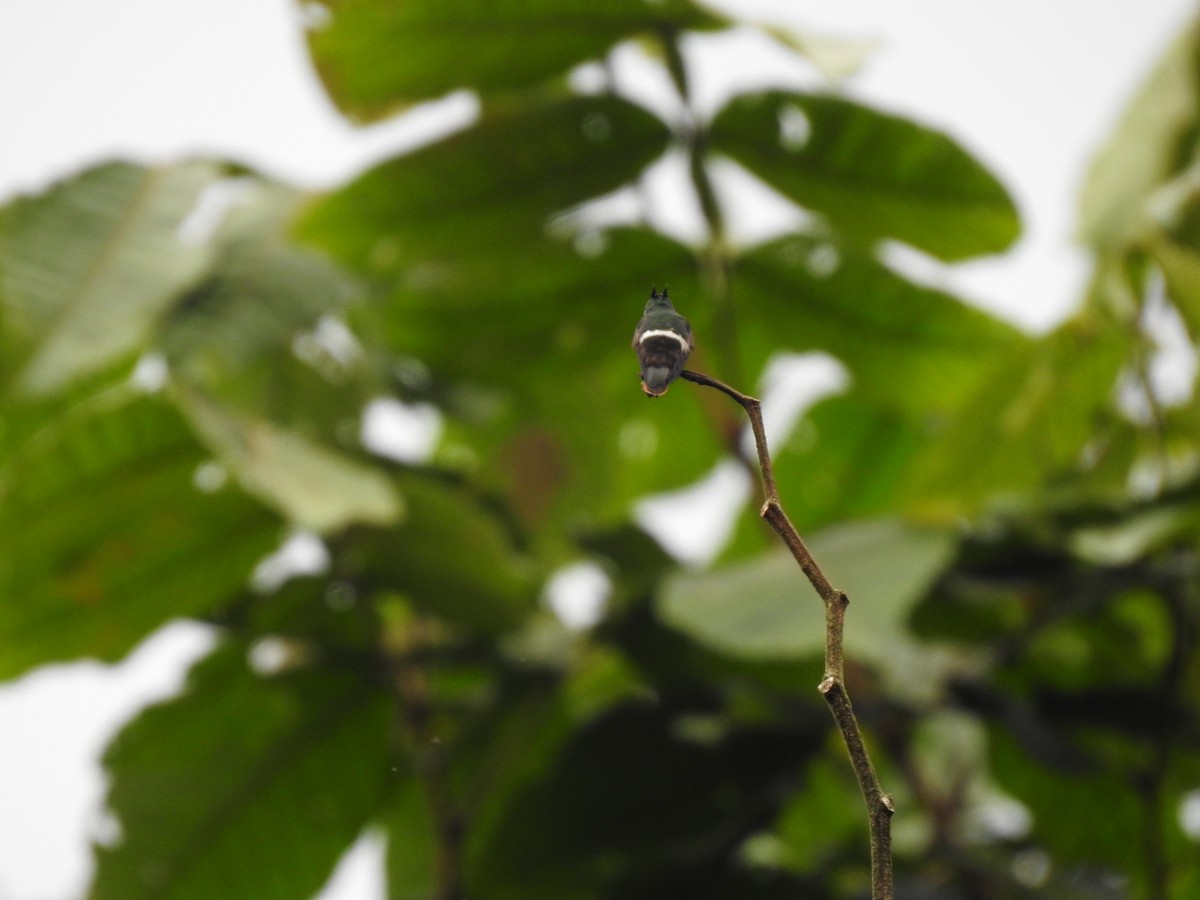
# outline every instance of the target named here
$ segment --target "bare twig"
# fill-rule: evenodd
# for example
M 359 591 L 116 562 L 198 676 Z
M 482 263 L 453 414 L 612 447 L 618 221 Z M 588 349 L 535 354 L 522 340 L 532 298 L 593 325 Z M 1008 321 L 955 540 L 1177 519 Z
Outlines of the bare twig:
M 721 391 L 743 407 L 748 417 L 755 440 L 764 495 L 760 514 L 781 538 L 824 604 L 826 627 L 824 676 L 817 688 L 827 702 L 845 743 L 867 807 L 871 847 L 872 893 L 873 900 L 891 900 L 894 894 L 889 822 L 895 809 L 892 800 L 882 789 L 866 748 L 844 682 L 843 628 L 848 599 L 845 593 L 833 587 L 812 556 L 782 507 L 766 440 L 760 401 L 704 374 L 686 370 L 680 375 L 683 379 Z

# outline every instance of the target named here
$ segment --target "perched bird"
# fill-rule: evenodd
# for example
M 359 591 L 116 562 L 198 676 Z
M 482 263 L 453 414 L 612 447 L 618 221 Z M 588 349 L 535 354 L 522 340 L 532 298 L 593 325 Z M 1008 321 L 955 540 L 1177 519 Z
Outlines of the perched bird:
M 652 288 L 644 313 L 637 325 L 633 338 L 633 346 L 640 362 L 642 388 L 647 397 L 663 396 L 672 381 L 679 376 L 694 345 L 691 328 L 687 320 L 676 312 L 666 290 L 660 293 Z

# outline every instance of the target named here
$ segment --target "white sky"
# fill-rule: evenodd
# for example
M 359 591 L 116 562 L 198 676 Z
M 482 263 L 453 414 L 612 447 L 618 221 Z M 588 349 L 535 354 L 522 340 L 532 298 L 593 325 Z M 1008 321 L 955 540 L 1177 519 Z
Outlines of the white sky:
M 41 186 L 114 154 L 157 161 L 195 153 L 233 157 L 304 185 L 329 186 L 412 141 L 427 128 L 431 118 L 357 129 L 342 121 L 320 92 L 307 62 L 293 7 L 285 0 L 208 0 L 203 4 L 150 0 L 0 0 L 0 199 Z M 1070 245 L 1076 191 L 1085 163 L 1145 71 L 1194 6 L 1187 0 L 847 0 L 803 5 L 792 0 L 723 0 L 725 8 L 747 10 L 827 35 L 877 38 L 883 43 L 850 87 L 853 95 L 949 131 L 995 170 L 1017 198 L 1027 231 L 1016 253 L 930 274 L 956 286 L 989 308 L 1031 328 L 1048 328 L 1068 312 L 1083 274 L 1083 261 Z M 119 668 L 82 664 L 49 668 L 0 689 L 0 900 L 60 900 L 81 895 L 90 867 L 86 837 L 102 821 L 98 807 L 103 792 L 96 757 L 113 730 L 147 698 L 167 694 L 178 684 L 182 667 L 204 649 L 207 639 L 199 628 L 178 625 L 153 639 Z M 326 898 L 380 897 L 380 842 L 368 841 L 344 863 Z M 722 68 L 762 64 L 791 80 L 798 75 L 747 40 Z M 451 101 L 449 115 L 466 115 L 470 105 Z

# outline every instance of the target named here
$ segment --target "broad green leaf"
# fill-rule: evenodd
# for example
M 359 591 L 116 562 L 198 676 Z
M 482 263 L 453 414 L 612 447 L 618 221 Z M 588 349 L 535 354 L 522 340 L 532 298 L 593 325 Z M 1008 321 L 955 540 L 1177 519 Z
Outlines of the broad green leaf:
M 1163 233 L 1156 231 L 1149 240 L 1149 251 L 1162 273 L 1167 294 L 1186 325 L 1193 342 L 1200 340 L 1200 255 L 1195 248 L 1180 243 Z
M 407 782 L 391 799 L 382 821 L 387 833 L 387 897 L 391 900 L 425 900 L 436 895 L 438 868 L 438 838 L 434 813 L 424 786 L 414 779 Z
M 818 872 L 831 861 L 839 850 L 843 851 L 861 840 L 864 826 L 861 808 L 861 794 L 852 772 L 842 759 L 833 759 L 828 754 L 813 761 L 804 772 L 804 781 L 781 816 L 776 826 L 780 843 L 777 864 L 797 872 Z
M 1115 587 L 1097 586 L 1092 592 L 1090 608 L 1075 615 L 1055 617 L 1038 629 L 1029 640 L 1021 659 L 1024 677 L 1048 690 L 1079 691 L 1084 692 L 1112 687 L 1128 691 L 1155 691 L 1172 646 L 1172 623 L 1162 597 L 1149 590 L 1122 591 Z M 1143 708 L 1147 720 L 1153 718 L 1152 707 L 1148 702 Z M 1130 718 L 1128 724 L 1133 729 L 1136 721 Z M 1115 708 L 1109 715 L 1110 719 L 1116 715 Z
M 946 515 L 969 510 L 989 495 L 1027 490 L 1078 467 L 1083 449 L 1107 414 L 1119 372 L 1128 355 L 1130 338 L 1096 316 L 1086 312 L 1046 337 L 997 362 L 963 406 L 938 431 L 935 444 L 921 458 L 911 477 L 915 495 L 930 499 L 929 512 Z
M 501 244 L 467 245 L 417 285 L 403 284 L 387 304 L 363 316 L 364 326 L 377 328 L 396 352 L 421 359 L 437 378 L 514 387 L 541 385 L 550 390 L 560 382 L 586 377 L 587 370 L 619 356 L 636 390 L 638 365 L 630 341 L 651 285 L 669 283 L 679 306 L 701 327 L 707 327 L 706 300 L 699 292 L 693 255 L 686 247 L 644 228 L 619 228 L 569 239 L 539 238 L 521 246 L 519 254 Z
M 788 778 L 820 744 L 820 737 L 793 729 L 764 727 L 714 734 L 709 740 L 688 737 L 685 710 L 642 703 L 621 705 L 578 731 L 545 776 L 525 787 L 509 806 L 506 817 L 473 859 L 467 886 L 494 898 L 539 897 L 578 898 L 628 896 L 628 892 L 604 891 L 629 876 L 664 877 L 678 859 L 716 862 L 729 850 L 721 836 L 745 829 L 779 804 L 778 778 Z M 668 891 L 665 896 L 692 896 Z
M 833 96 L 772 92 L 737 98 L 718 115 L 712 126 L 712 150 L 728 155 L 802 207 L 827 219 L 842 237 L 870 244 L 888 238 L 902 241 L 947 261 L 1005 250 L 1019 234 L 1019 220 L 1013 201 L 995 177 L 947 136 L 903 119 Z
M 392 700 L 371 681 L 345 672 L 302 669 L 268 677 L 251 671 L 244 646 L 226 645 L 195 667 L 183 696 L 146 710 L 122 730 L 104 756 L 110 782 L 108 805 L 120 824 L 120 837 L 113 845 L 96 848 L 97 867 L 90 896 L 100 898 L 312 897 L 323 884 L 338 859 L 378 809 L 391 781 L 400 784 L 408 775 L 393 774 Z
M 0 219 L 0 297 L 10 349 L 22 357 L 15 388 L 33 394 L 47 393 L 143 349 L 161 315 L 203 271 L 213 251 L 203 242 L 190 240 L 182 226 L 203 192 L 221 173 L 215 164 L 197 163 L 147 169 L 117 162 L 90 170 L 36 198 L 16 200 Z
M 365 461 L 322 445 L 262 417 L 229 408 L 197 391 L 179 387 L 174 393 L 193 426 L 244 488 L 297 524 L 321 532 L 334 531 L 356 522 L 388 524 L 403 516 L 404 499 L 382 471 Z
M 231 485 L 204 492 L 196 484 L 197 469 L 210 460 L 176 412 L 158 398 L 113 391 L 62 413 L 0 460 L 0 675 L 12 676 L 39 664 L 85 656 L 115 661 L 157 627 L 173 618 L 202 615 L 218 609 L 239 592 L 256 563 L 277 541 L 281 523 Z
M 458 88 L 469 88 L 488 96 L 536 85 L 584 62 L 600 58 L 617 42 L 632 36 L 716 25 L 720 21 L 682 0 L 649 3 L 642 0 L 572 0 L 508 3 L 474 1 L 449 5 L 427 0 L 388 4 L 365 0 L 334 0 L 325 4 L 330 20 L 309 30 L 308 40 L 318 73 L 336 104 L 354 118 L 371 119 Z
M 702 573 L 680 573 L 666 581 L 657 607 L 664 621 L 697 640 L 724 653 L 755 658 L 796 657 L 821 651 L 825 636 L 823 606 L 790 554 L 778 550 L 753 560 Z M 851 598 L 847 613 L 846 646 L 849 654 L 885 666 L 895 663 L 909 611 L 951 557 L 953 537 L 943 531 L 918 530 L 890 519 L 835 526 L 813 536 L 807 546 L 832 583 Z
M 643 597 L 651 595 L 661 578 L 673 568 L 673 561 L 663 548 L 646 532 L 627 521 L 618 527 L 595 532 L 587 532 L 580 535 L 579 541 L 583 548 L 600 559 L 613 574 L 613 596 L 609 605 L 619 608 L 635 604 Z
M 495 512 L 486 508 L 468 489 L 428 474 L 400 473 L 391 480 L 392 490 L 405 499 L 405 517 L 390 529 L 356 527 L 332 540 L 333 574 L 364 586 L 364 592 L 386 591 L 400 594 L 421 611 L 473 631 L 493 632 L 516 627 L 537 605 L 539 572 L 514 544 L 513 534 Z
M 736 266 L 739 324 L 754 357 L 781 346 L 794 353 L 817 349 L 834 355 L 850 369 L 853 388 L 868 402 L 926 416 L 958 408 L 996 361 L 1028 341 L 1011 328 L 941 291 L 913 284 L 861 252 L 800 236 L 772 242 L 738 259 Z
M 1149 509 L 1128 513 L 1115 522 L 1103 522 L 1081 527 L 1071 535 L 1070 549 L 1080 558 L 1098 565 L 1118 565 L 1129 564 L 1191 538 L 1200 527 L 1200 512 L 1193 503 L 1156 506 Z
M 907 416 L 863 399 L 858 391 L 824 400 L 808 411 L 787 442 L 771 449 L 780 497 L 794 524 L 804 533 L 837 521 L 893 515 L 905 512 L 911 502 L 906 477 L 926 446 L 933 428 L 926 418 Z M 728 551 L 736 556 L 740 549 L 762 548 L 762 535 L 772 548 L 778 540 L 757 514 L 762 499 L 756 492 L 744 515 L 737 544 Z M 752 539 L 747 530 L 761 538 Z
M 327 648 L 336 648 L 336 652 L 372 654 L 377 651 L 383 626 L 378 608 L 363 586 L 342 578 L 332 571 L 324 571 L 318 575 L 293 575 L 276 587 L 262 583 L 264 579 L 258 579 L 235 597 L 215 622 L 237 633 L 245 641 L 262 639 L 281 642 L 276 646 L 302 656 L 310 656 Z
M 213 239 L 220 252 L 203 279 L 189 291 L 162 321 L 155 338 L 175 381 L 203 391 L 246 416 L 263 417 L 275 425 L 326 445 L 346 444 L 357 429 L 359 414 L 368 401 L 386 391 L 382 369 L 343 322 L 348 309 L 362 295 L 362 287 L 327 259 L 289 244 L 283 240 L 300 198 L 296 191 L 247 178 L 230 185 L 232 207 Z
M 399 286 L 412 291 L 441 281 L 464 253 L 508 254 L 519 260 L 533 242 L 543 240 L 548 216 L 622 186 L 665 149 L 668 135 L 664 125 L 644 110 L 612 96 L 563 97 L 528 105 L 487 110 L 477 126 L 379 166 L 317 203 L 298 226 L 301 238 L 316 244 L 360 271 L 398 276 Z
M 1150 221 L 1146 202 L 1154 190 L 1191 161 L 1200 104 L 1198 56 L 1200 45 L 1200 22 L 1185 28 L 1128 105 L 1114 133 L 1093 160 L 1079 196 L 1079 228 L 1082 239 L 1095 247 L 1112 250 L 1133 237 Z
M 713 429 L 703 393 L 682 382 L 660 401 L 649 402 L 639 389 L 637 359 L 629 343 L 650 285 L 668 282 L 697 329 L 709 334 L 707 304 L 697 285 L 692 255 L 681 246 L 647 231 L 621 229 L 601 235 L 586 255 L 566 242 L 541 241 L 517 257 L 502 253 L 465 255 L 445 267 L 444 283 L 402 293 L 382 311 L 379 329 L 396 351 L 425 361 L 434 377 L 459 386 L 442 404 L 452 418 L 449 442 L 464 442 L 482 456 L 481 470 L 508 494 L 530 524 L 551 523 L 569 514 L 579 526 L 592 517 L 607 519 L 623 515 L 635 497 L 684 485 L 709 469 L 721 451 L 721 438 Z
M 1143 834 L 1146 823 L 1133 788 L 1126 774 L 1087 768 L 1055 770 L 1023 753 L 1012 735 L 994 731 L 990 738 L 992 772 L 999 784 L 1028 808 L 1033 816 L 1035 838 L 1066 864 L 1089 862 L 1128 873 L 1138 870 Z M 1080 821 L 1089 823 L 1087 828 L 1079 828 Z
M 295 335 L 313 328 L 323 315 L 340 314 L 361 292 L 361 287 L 327 260 L 285 243 L 287 231 L 305 199 L 298 191 L 267 181 L 245 177 L 224 182 L 226 212 L 211 234 L 217 254 L 203 280 L 195 284 L 160 324 L 156 341 L 173 367 L 189 367 L 208 375 L 241 375 L 263 357 L 278 365 L 282 356 L 291 355 Z
M 360 313 L 361 331 L 387 336 L 391 350 L 430 368 L 429 397 L 449 413 L 446 460 L 476 457 L 489 485 L 506 490 L 530 525 L 561 525 L 564 515 L 585 516 L 600 502 L 602 517 L 623 514 L 631 497 L 657 487 L 651 476 L 678 471 L 676 485 L 703 471 L 716 456 L 707 441 L 682 456 L 676 469 L 626 466 L 622 452 L 663 462 L 664 432 L 645 426 L 621 434 L 640 395 L 630 338 L 650 286 L 669 282 L 695 299 L 693 262 L 684 248 L 642 230 L 581 236 L 576 246 L 546 233 L 549 216 L 629 182 L 666 145 L 663 125 L 640 109 L 613 97 L 576 97 L 489 112 L 476 128 L 382 166 L 318 204 L 301 225 L 300 234 L 358 269 L 396 280 L 388 306 Z M 673 405 L 667 414 L 684 417 L 688 433 L 704 433 L 699 408 L 688 402 Z

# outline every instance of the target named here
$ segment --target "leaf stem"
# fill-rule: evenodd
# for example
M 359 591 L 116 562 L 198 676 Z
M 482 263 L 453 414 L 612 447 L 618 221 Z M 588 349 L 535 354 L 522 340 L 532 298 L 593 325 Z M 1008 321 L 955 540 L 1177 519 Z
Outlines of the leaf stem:
M 844 662 L 843 639 L 845 611 L 849 601 L 845 593 L 833 586 L 820 568 L 782 508 L 765 434 L 760 401 L 702 373 L 683 370 L 682 379 L 721 391 L 742 406 L 748 417 L 756 445 L 764 497 L 760 515 L 778 534 L 823 602 L 825 609 L 826 630 L 824 675 L 817 689 L 824 697 L 843 738 L 867 808 L 870 835 L 873 900 L 892 900 L 894 894 L 890 823 L 894 808 L 892 799 L 883 791 L 867 750 L 844 683 Z

